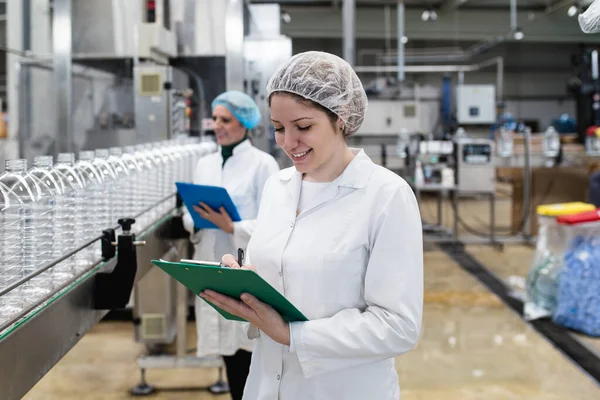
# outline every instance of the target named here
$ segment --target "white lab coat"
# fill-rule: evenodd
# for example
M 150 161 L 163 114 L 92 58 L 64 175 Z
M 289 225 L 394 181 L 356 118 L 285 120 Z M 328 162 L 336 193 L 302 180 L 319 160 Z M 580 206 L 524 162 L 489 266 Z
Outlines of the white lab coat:
M 355 157 L 340 176 L 295 216 L 302 182 L 301 174 L 293 167 L 281 171 L 266 183 L 255 230 L 249 244 L 247 262 L 253 264 L 261 276 L 290 300 L 310 321 L 291 323 L 291 346 L 282 346 L 248 323 L 248 336 L 257 339 L 244 395 L 244 400 L 368 400 L 386 400 L 399 399 L 399 385 L 393 357 L 409 351 L 416 345 L 421 328 L 423 295 L 423 253 L 421 220 L 416 200 L 410 187 L 403 179 L 383 167 L 375 165 L 364 152 L 353 149 Z
M 252 146 L 251 142 L 247 140 L 234 147 L 232 156 L 224 163 L 220 151 L 203 157 L 198 161 L 193 178 L 195 184 L 218 186 L 226 188 L 238 210 L 242 221 L 234 223 L 234 233 L 231 235 L 219 229 L 209 229 L 201 230 L 194 234 L 194 225 L 191 215 L 186 211 L 183 218 L 185 229 L 192 234 L 191 239 L 195 246 L 194 259 L 199 260 L 220 262 L 223 255 L 228 253 L 237 255 L 237 248 L 246 250 L 248 242 L 253 231 L 261 197 L 267 179 L 279 171 L 279 166 L 272 156 Z M 254 344 L 248 339 L 243 326 L 240 322 L 226 320 L 201 298 L 196 297 L 196 325 L 198 333 L 197 353 L 198 357 L 213 355 L 234 355 L 240 348 L 251 352 Z

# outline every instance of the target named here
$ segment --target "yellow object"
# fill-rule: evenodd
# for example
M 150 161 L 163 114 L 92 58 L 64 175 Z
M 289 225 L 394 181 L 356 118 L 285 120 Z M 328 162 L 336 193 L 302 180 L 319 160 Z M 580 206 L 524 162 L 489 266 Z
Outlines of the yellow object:
M 595 131 L 595 133 L 596 137 L 600 137 L 600 128 L 597 128 Z
M 537 207 L 537 214 L 545 216 L 559 216 L 570 215 L 579 213 L 587 211 L 591 211 L 597 208 L 592 204 L 580 202 L 572 202 L 570 203 L 565 203 L 545 205 L 541 205 Z

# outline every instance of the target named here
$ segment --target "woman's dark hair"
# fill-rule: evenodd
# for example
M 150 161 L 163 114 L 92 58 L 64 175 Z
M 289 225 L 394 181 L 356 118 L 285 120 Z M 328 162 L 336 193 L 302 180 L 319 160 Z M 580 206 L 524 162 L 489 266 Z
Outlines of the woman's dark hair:
M 268 99 L 268 104 L 270 108 L 271 104 L 271 100 L 274 95 L 286 96 L 291 98 L 304 105 L 310 108 L 314 108 L 324 112 L 327 116 L 335 130 L 337 128 L 337 124 L 339 117 L 334 113 L 330 110 L 315 102 L 311 100 L 306 99 L 296 94 L 288 92 L 282 91 L 271 93 Z

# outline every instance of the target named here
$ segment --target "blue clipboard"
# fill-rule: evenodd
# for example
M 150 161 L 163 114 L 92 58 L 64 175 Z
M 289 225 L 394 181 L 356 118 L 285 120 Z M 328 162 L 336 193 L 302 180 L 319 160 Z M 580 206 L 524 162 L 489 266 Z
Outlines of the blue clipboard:
M 238 211 L 226 189 L 222 187 L 203 185 L 199 185 L 181 182 L 176 182 L 177 189 L 194 222 L 195 228 L 200 229 L 218 229 L 218 227 L 211 222 L 203 218 L 194 210 L 193 206 L 203 202 L 209 206 L 214 210 L 218 210 L 223 206 L 230 216 L 233 222 L 241 221 Z

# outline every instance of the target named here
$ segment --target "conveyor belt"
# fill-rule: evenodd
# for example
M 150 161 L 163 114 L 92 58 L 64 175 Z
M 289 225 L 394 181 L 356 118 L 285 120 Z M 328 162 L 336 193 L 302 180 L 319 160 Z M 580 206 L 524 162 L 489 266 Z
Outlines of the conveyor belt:
M 21 399 L 87 332 L 111 310 L 99 310 L 94 308 L 94 291 L 100 274 L 112 271 L 117 265 L 117 256 L 107 261 L 99 263 L 52 295 L 48 299 L 44 299 L 25 315 L 0 332 L 0 399 L 5 400 Z M 146 241 L 146 246 L 137 248 L 137 270 L 134 281 L 139 281 L 152 267 L 150 260 L 162 257 L 169 252 L 173 244 L 164 231 L 169 228 L 175 208 L 135 238 Z

